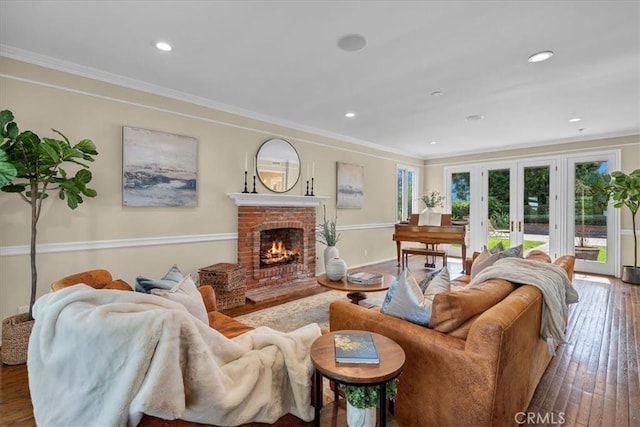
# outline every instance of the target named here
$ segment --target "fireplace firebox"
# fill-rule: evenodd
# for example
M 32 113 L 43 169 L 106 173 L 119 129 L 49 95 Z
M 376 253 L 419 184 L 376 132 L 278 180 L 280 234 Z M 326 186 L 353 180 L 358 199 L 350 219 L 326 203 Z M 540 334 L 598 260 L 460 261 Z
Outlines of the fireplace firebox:
M 303 229 L 299 228 L 275 228 L 277 229 L 262 230 L 260 233 L 260 268 L 266 268 L 280 265 L 300 262 L 302 253 L 303 241 Z

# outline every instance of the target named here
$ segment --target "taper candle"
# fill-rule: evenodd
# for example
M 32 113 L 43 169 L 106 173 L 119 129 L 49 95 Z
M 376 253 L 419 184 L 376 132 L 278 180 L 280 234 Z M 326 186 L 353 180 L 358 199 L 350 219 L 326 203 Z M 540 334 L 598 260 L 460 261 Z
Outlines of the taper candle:
M 311 177 L 313 178 L 315 175 L 315 162 L 312 162 L 312 168 Z
M 245 171 L 248 171 L 248 154 L 249 153 L 245 152 Z

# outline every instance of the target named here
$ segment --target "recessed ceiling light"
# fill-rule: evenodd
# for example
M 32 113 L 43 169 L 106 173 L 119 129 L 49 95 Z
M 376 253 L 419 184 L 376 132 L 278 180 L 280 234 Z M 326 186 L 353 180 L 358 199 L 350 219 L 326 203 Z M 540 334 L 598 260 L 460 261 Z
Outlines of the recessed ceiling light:
M 465 120 L 470 121 L 476 121 L 481 120 L 485 118 L 483 115 L 470 115 L 465 117 Z
M 438 97 L 443 95 L 444 93 L 441 91 L 435 91 L 431 93 L 431 96 L 434 96 Z
M 569 119 L 570 120 L 568 121 L 573 123 L 581 121 L 581 118 L 577 117 Z
M 356 117 L 354 116 L 357 115 L 353 112 L 347 112 L 346 114 L 345 112 L 345 117 L 350 118 Z
M 544 61 L 549 59 L 555 54 L 551 51 L 542 51 L 532 55 L 528 58 L 528 62 L 535 63 Z
M 437 141 L 430 141 L 430 143 L 428 144 L 432 145 L 436 145 L 437 143 Z
M 366 46 L 366 41 L 365 37 L 359 34 L 351 34 L 343 36 L 337 42 L 338 47 L 343 50 L 349 52 L 358 51 L 362 49 Z
M 155 45 L 156 48 L 162 51 L 163 51 L 167 52 L 172 50 L 172 48 L 170 44 L 160 41 L 162 42 L 157 42 Z

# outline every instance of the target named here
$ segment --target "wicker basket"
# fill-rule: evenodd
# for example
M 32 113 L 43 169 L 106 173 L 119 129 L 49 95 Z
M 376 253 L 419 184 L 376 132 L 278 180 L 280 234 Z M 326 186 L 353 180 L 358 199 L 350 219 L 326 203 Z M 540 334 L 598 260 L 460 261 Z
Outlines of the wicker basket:
M 244 305 L 245 301 L 246 287 L 245 268 L 238 264 L 226 263 L 218 263 L 199 270 L 199 286 L 210 285 L 214 288 L 216 296 L 216 301 L 218 309 L 225 309 Z
M 2 345 L 0 349 L 2 363 L 9 365 L 13 365 L 22 364 L 27 362 L 27 356 L 28 344 L 32 329 L 34 324 L 34 320 L 29 320 L 28 312 L 8 317 L 2 321 Z
M 245 268 L 238 264 L 226 263 L 219 263 L 200 269 L 199 272 L 199 282 L 200 286 L 207 285 L 211 285 L 217 293 L 219 290 L 230 291 L 244 287 L 245 287 Z
M 231 291 L 215 290 L 217 308 L 221 310 L 244 305 L 245 303 L 246 286 L 235 289 Z

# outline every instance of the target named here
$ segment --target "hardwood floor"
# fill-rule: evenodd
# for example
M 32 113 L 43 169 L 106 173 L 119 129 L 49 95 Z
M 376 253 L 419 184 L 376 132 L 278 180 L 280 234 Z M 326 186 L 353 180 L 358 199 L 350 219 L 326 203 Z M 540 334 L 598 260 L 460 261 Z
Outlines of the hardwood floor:
M 534 395 L 528 410 L 530 424 L 545 425 L 562 424 L 566 426 L 640 426 L 640 286 L 629 285 L 610 277 L 584 276 L 577 273 L 573 283 L 580 294 L 580 303 L 570 306 L 570 317 L 567 332 L 567 344 L 560 346 L 545 373 Z M 0 369 L 0 426 L 35 426 L 29 394 L 26 365 L 12 366 L 2 365 Z M 311 279 L 307 287 L 277 301 L 271 301 L 261 304 L 251 304 L 223 311 L 228 315 L 236 316 L 311 294 L 324 291 Z M 395 261 L 368 266 L 368 270 L 397 274 Z M 411 272 L 420 280 L 426 271 L 417 257 L 410 257 Z M 459 271 L 460 264 L 449 258 L 450 271 Z

